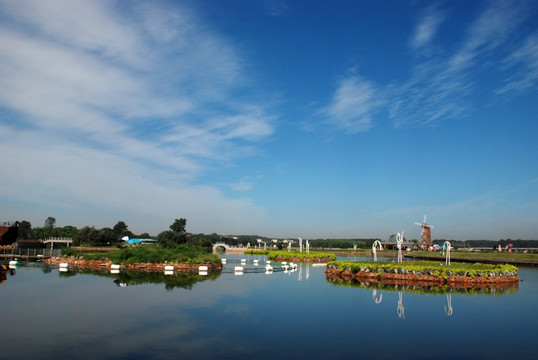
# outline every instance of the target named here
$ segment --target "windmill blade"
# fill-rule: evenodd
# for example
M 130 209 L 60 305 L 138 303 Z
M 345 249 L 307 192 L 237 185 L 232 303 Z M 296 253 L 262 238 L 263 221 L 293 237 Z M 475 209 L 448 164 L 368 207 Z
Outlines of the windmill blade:
M 425 225 L 426 221 L 427 215 L 425 213 L 423 222 Z
M 424 224 L 416 222 L 413 224 L 421 226 Z

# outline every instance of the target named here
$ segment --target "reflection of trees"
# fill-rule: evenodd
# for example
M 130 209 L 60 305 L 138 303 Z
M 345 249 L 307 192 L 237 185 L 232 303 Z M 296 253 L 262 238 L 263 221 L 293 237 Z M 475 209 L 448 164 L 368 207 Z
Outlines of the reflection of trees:
M 161 272 L 128 271 L 123 270 L 119 273 L 115 274 L 108 272 L 100 271 L 80 270 L 80 272 L 89 275 L 93 275 L 113 278 L 116 284 L 122 284 L 132 286 L 136 285 L 155 284 L 164 284 L 167 290 L 171 290 L 175 288 L 181 288 L 191 290 L 194 284 L 201 281 L 210 280 L 214 280 L 220 276 L 220 273 L 211 273 L 203 276 L 196 273 L 176 273 L 173 275 L 166 275 Z
M 475 288 L 453 287 L 446 285 L 441 286 L 435 285 L 424 285 L 415 283 L 407 285 L 403 283 L 394 284 L 375 281 L 374 282 L 358 281 L 355 279 L 348 280 L 344 279 L 339 276 L 333 277 L 327 276 L 326 281 L 332 284 L 339 286 L 356 287 L 365 289 L 389 291 L 403 291 L 412 293 L 427 294 L 445 294 L 452 293 L 472 295 L 477 294 L 507 294 L 516 293 L 518 290 L 518 283 L 509 283 L 491 284 L 490 287 Z

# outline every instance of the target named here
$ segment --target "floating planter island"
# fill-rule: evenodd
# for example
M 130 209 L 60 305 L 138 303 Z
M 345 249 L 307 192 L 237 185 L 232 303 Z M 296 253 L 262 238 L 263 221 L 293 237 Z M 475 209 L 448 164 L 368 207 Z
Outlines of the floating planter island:
M 291 251 L 283 250 L 279 251 L 255 250 L 249 250 L 244 252 L 245 254 L 256 255 L 267 255 L 268 259 L 280 262 L 284 261 L 289 262 L 303 262 L 324 263 L 336 260 L 336 254 L 317 252 L 312 251 L 310 252 L 300 252 L 295 250 Z
M 65 267 L 76 269 L 103 270 L 103 269 L 120 270 L 129 270 L 153 272 L 171 271 L 184 272 L 198 272 L 202 266 L 204 271 L 209 272 L 220 272 L 222 269 L 222 264 L 184 264 L 150 263 L 113 264 L 112 261 L 94 260 L 88 260 L 72 258 L 51 258 L 44 260 L 44 263 L 61 266 L 63 263 Z
M 513 285 L 519 282 L 518 270 L 516 266 L 505 264 L 483 264 L 479 263 L 469 264 L 454 263 L 448 266 L 438 262 L 402 262 L 398 263 L 390 262 L 366 262 L 344 261 L 332 261 L 327 264 L 326 274 L 328 278 L 341 278 L 345 280 L 355 280 L 361 282 L 380 282 L 384 284 L 421 285 L 431 285 L 442 286 L 446 285 L 459 288 L 465 288 Z

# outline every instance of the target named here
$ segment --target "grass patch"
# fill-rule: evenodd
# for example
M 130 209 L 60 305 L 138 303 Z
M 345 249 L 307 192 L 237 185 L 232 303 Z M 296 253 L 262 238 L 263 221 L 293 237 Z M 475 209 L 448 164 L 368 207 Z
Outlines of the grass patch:
M 279 257 L 286 258 L 284 259 L 293 258 L 297 258 L 301 261 L 309 260 L 322 259 L 327 259 L 336 260 L 336 254 L 328 253 L 311 251 L 308 253 L 296 251 L 292 251 L 288 252 L 286 249 L 281 251 L 271 251 L 267 254 L 269 259 L 274 260 Z
M 245 250 L 244 254 L 251 255 L 268 255 L 270 251 L 268 250 Z
M 482 251 L 478 252 L 462 251 L 451 251 L 450 256 L 450 260 L 470 260 L 483 261 L 487 260 L 504 261 L 538 262 L 538 253 L 530 253 L 514 252 L 510 253 L 506 252 Z M 417 251 L 412 253 L 411 252 L 411 256 L 426 256 L 435 257 L 437 253 L 439 258 L 444 258 L 444 256 L 440 256 L 438 252 Z

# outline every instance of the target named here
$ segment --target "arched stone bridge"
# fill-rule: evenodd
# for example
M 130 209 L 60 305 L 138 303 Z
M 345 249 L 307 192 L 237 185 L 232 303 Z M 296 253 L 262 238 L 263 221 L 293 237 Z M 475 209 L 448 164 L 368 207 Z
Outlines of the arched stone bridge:
M 220 246 L 220 248 L 224 248 L 225 251 L 234 252 L 243 252 L 248 249 L 246 248 L 248 247 L 242 247 L 232 246 L 227 244 L 223 242 L 219 242 L 212 245 L 214 246 L 212 248 L 214 253 Z

